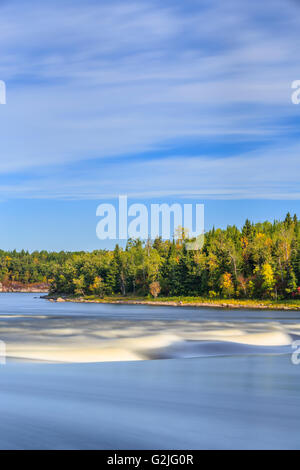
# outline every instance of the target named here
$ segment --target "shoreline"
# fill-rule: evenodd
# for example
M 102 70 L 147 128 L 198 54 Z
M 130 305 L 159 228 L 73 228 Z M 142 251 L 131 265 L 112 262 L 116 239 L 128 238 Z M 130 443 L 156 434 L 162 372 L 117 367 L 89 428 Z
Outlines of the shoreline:
M 86 303 L 118 304 L 123 305 L 140 305 L 159 306 L 182 307 L 210 308 L 231 309 L 243 309 L 266 310 L 281 310 L 300 311 L 300 301 L 296 301 L 296 304 L 285 302 L 281 303 L 273 301 L 262 301 L 256 300 L 252 301 L 248 300 L 237 300 L 227 299 L 213 300 L 205 299 L 197 301 L 189 300 L 157 299 L 159 300 L 139 299 L 132 299 L 128 298 L 124 299 L 107 297 L 103 298 L 68 297 L 62 294 L 60 295 L 48 295 L 41 297 L 52 302 L 63 302 Z
M 27 284 L 15 281 L 7 281 L 5 282 L 0 282 L 0 293 L 41 293 L 48 294 L 50 285 L 49 284 L 44 282 L 28 283 Z
M 216 299 L 212 300 L 204 298 L 196 298 L 194 299 L 190 297 L 179 299 L 173 297 L 169 298 L 156 299 L 138 298 L 133 298 L 107 297 L 101 298 L 93 296 L 79 297 L 66 296 L 65 294 L 49 294 L 48 290 L 32 286 L 31 288 L 27 287 L 11 289 L 1 289 L 0 293 L 21 293 L 44 294 L 39 297 L 52 302 L 96 303 L 128 305 L 168 306 L 173 307 L 213 308 L 228 309 L 240 309 L 263 310 L 277 310 L 300 311 L 300 300 L 284 301 L 261 300 L 257 299 L 251 300 L 223 299 Z
M 34 288 L 22 288 L 20 289 L 4 289 L 0 290 L 0 294 L 3 293 L 31 293 L 44 294 L 48 294 L 48 290 L 44 289 Z

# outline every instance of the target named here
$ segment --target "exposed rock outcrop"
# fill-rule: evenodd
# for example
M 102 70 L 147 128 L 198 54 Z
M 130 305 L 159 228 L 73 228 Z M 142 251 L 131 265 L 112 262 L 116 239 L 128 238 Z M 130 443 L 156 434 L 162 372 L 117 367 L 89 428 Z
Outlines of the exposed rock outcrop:
M 13 281 L 9 281 L 0 283 L 0 292 L 13 292 L 34 293 L 47 293 L 49 290 L 49 284 L 45 283 L 25 284 L 19 282 Z

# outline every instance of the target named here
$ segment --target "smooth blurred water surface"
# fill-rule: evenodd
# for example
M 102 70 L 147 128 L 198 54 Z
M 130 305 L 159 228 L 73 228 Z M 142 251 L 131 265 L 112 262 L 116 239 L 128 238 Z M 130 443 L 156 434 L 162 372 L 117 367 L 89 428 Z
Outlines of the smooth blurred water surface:
M 0 449 L 66 449 L 175 449 L 300 448 L 300 366 L 292 365 L 290 354 L 283 350 L 273 353 L 259 349 L 251 353 L 228 348 L 227 353 L 220 357 L 204 356 L 198 358 L 118 362 L 55 364 L 10 360 L 0 368 Z M 39 325 L 36 331 L 39 337 L 44 320 L 66 321 L 89 321 L 91 329 L 95 321 L 102 323 L 124 320 L 126 324 L 161 320 L 164 325 L 174 322 L 185 322 L 199 325 L 224 322 L 249 329 L 249 324 L 262 324 L 298 330 L 299 312 L 235 311 L 208 309 L 82 304 L 53 304 L 29 294 L 0 294 L 0 340 L 2 329 L 8 342 L 10 329 L 15 342 L 17 333 L 24 324 L 24 331 L 31 331 L 36 321 Z M 30 324 L 26 326 L 26 318 Z M 26 334 L 22 341 L 26 342 Z
M 208 308 L 182 307 L 138 305 L 83 303 L 69 302 L 60 303 L 45 301 L 40 294 L 16 293 L 0 293 L 0 315 L 11 315 L 9 316 L 20 315 L 39 316 L 43 315 L 52 316 L 95 317 L 112 320 L 125 319 L 134 321 L 157 320 L 169 321 L 178 320 L 198 321 L 202 322 L 206 320 L 224 321 L 257 322 L 284 321 L 282 322 L 300 323 L 300 311 L 267 310 Z

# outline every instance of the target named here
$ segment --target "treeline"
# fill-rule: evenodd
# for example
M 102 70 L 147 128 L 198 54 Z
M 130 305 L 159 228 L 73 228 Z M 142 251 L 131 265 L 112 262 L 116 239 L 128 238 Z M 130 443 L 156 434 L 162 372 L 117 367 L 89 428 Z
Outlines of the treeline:
M 115 247 L 114 251 L 98 250 L 91 252 L 71 252 L 49 253 L 45 251 L 32 253 L 24 252 L 8 252 L 0 251 L 0 277 L 3 281 L 16 281 L 25 283 L 48 282 L 52 293 L 71 295 L 95 295 L 101 297 L 114 294 L 133 295 L 193 296 L 235 298 L 300 298 L 300 224 L 296 215 L 292 218 L 288 213 L 284 221 L 267 222 L 254 224 L 247 220 L 241 230 L 234 226 L 228 226 L 225 230 L 213 228 L 205 234 L 203 249 L 195 251 L 185 249 L 188 239 L 183 229 L 182 237 L 171 241 L 164 241 L 159 238 L 144 243 L 139 240 L 128 240 L 126 248 Z

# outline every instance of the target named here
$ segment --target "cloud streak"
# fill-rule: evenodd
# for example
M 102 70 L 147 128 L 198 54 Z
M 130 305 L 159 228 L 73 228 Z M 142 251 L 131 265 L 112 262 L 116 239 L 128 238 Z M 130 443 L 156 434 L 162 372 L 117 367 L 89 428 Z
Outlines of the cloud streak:
M 113 198 L 123 193 L 133 198 L 166 198 L 170 197 L 185 198 L 220 199 L 285 199 L 296 200 L 300 199 L 299 181 L 300 161 L 298 156 L 300 152 L 300 144 L 280 149 L 276 148 L 266 151 L 254 151 L 226 158 L 214 158 L 206 156 L 176 156 L 144 162 L 136 161 L 123 161 L 95 169 L 91 173 L 90 169 L 78 170 L 70 170 L 67 175 L 59 173 L 48 175 L 39 174 L 35 177 L 29 176 L 23 180 L 21 184 L 0 184 L 0 197 L 77 200 L 82 199 L 99 200 Z
M 271 9 L 261 2 L 215 1 L 195 1 L 188 8 L 186 2 L 129 1 L 95 2 L 89 0 L 85 2 L 27 2 L 13 1 L 0 6 L 0 34 L 1 46 L 0 77 L 8 83 L 7 105 L 0 108 L 1 153 L 0 159 L 1 191 L 4 197 L 88 198 L 107 197 L 119 192 L 148 195 L 173 194 L 202 194 L 208 197 L 233 198 L 257 197 L 282 198 L 298 198 L 296 175 L 299 170 L 299 150 L 296 140 L 300 109 L 290 103 L 291 82 L 299 77 L 299 68 L 296 59 L 299 49 L 299 9 L 294 2 L 273 1 Z M 253 154 L 241 152 L 221 159 L 215 154 L 203 155 L 201 144 L 215 139 L 264 144 L 264 152 L 258 150 Z M 181 147 L 195 140 L 199 148 L 192 157 L 177 150 L 178 142 Z M 102 162 L 96 178 L 92 160 Z M 16 179 L 7 185 L 7 174 L 16 175 Z M 132 165 L 129 156 L 140 156 Z M 165 157 L 166 148 L 173 156 Z

